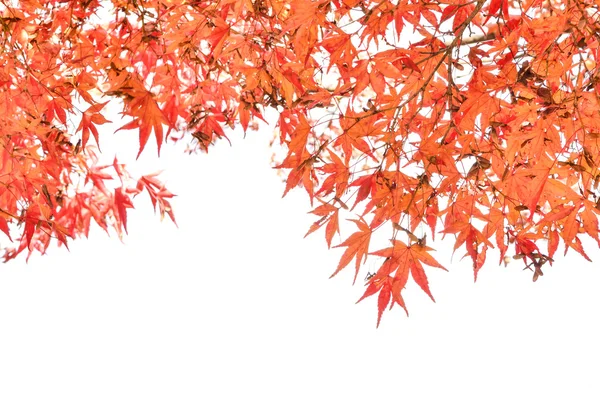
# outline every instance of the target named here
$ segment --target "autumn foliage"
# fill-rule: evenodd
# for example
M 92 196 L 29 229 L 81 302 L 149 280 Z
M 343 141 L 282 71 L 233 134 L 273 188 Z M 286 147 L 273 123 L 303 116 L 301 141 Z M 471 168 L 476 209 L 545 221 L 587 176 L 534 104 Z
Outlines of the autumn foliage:
M 410 277 L 431 298 L 425 267 L 443 268 L 432 253 L 431 244 L 444 235 L 455 235 L 454 250 L 462 250 L 472 263 L 475 277 L 493 251 L 501 262 L 513 258 L 523 262 L 535 281 L 552 262 L 559 245 L 588 259 L 579 237 L 586 235 L 600 244 L 598 222 L 600 210 L 600 106 L 597 88 L 599 80 L 600 6 L 592 0 L 460 1 L 374 0 L 248 0 L 172 1 L 166 0 L 0 1 L 1 46 L 0 59 L 0 229 L 16 243 L 5 252 L 5 260 L 35 249 L 44 252 L 53 238 L 65 245 L 69 238 L 88 234 L 92 221 L 105 229 L 127 230 L 127 212 L 135 195 L 147 191 L 162 214 L 175 218 L 168 200 L 173 196 L 153 174 L 134 180 L 116 158 L 113 164 L 99 165 L 96 147 L 103 144 L 97 127 L 109 122 L 103 109 L 109 101 L 119 105 L 126 122 L 120 129 L 139 132 L 139 157 L 149 139 L 155 139 L 159 150 L 165 140 L 190 142 L 204 152 L 238 125 L 246 132 L 274 109 L 278 115 L 274 129 L 284 153 L 276 165 L 286 176 L 285 192 L 298 187 L 308 192 L 316 219 L 308 233 L 323 229 L 327 245 L 343 248 L 335 274 L 352 265 L 355 280 L 366 280 L 363 298 L 378 295 L 378 325 L 384 310 L 396 304 L 407 310 L 402 293 Z M 388 247 L 373 247 L 373 234 L 387 234 Z M 368 257 L 378 258 L 378 269 L 368 274 L 363 265 Z

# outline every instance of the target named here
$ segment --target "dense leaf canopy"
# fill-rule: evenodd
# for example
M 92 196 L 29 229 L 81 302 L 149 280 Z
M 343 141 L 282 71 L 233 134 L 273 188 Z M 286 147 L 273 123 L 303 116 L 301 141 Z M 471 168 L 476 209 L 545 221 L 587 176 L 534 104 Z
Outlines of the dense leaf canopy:
M 0 1 L 1 44 L 0 64 L 0 229 L 16 243 L 4 253 L 6 261 L 32 249 L 44 252 L 53 238 L 65 244 L 69 238 L 88 234 L 91 221 L 108 230 L 125 231 L 132 197 L 145 190 L 162 214 L 175 219 L 168 200 L 173 196 L 153 174 L 134 180 L 121 163 L 99 165 L 96 146 L 102 146 L 97 127 L 108 122 L 104 107 L 109 101 L 119 105 L 127 121 L 121 129 L 139 131 L 139 154 L 152 137 L 160 148 L 165 140 L 192 142 L 197 150 L 206 151 L 238 125 L 248 131 L 272 107 L 280 116 L 273 127 L 285 152 L 276 165 L 286 174 L 285 193 L 298 186 L 309 194 L 317 219 L 308 233 L 323 229 L 328 246 L 339 233 L 343 250 L 335 275 L 352 263 L 356 280 L 367 257 L 380 257 L 378 270 L 367 275 L 365 297 L 378 294 L 378 324 L 384 309 L 396 303 L 406 309 L 402 293 L 410 277 L 431 297 L 424 266 L 443 268 L 431 253 L 430 245 L 442 233 L 456 236 L 454 250 L 461 249 L 472 262 L 475 278 L 493 248 L 502 262 L 510 256 L 522 261 L 537 280 L 545 264 L 551 263 L 559 244 L 586 257 L 580 237 L 584 234 L 599 242 L 600 174 L 600 107 L 597 93 L 600 4 L 591 0 L 457 0 L 242 0 L 186 1 L 153 0 L 71 1 Z M 387 234 L 388 247 L 375 249 L 369 245 L 374 234 Z

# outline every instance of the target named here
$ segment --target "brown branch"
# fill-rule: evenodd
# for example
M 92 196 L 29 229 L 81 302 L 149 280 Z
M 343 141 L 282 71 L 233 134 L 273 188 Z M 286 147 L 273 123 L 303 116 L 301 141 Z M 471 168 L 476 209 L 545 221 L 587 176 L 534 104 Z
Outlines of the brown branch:
M 496 39 L 496 34 L 493 32 L 481 35 L 471 36 L 459 42 L 458 45 L 469 45 L 487 41 L 490 41 Z M 451 43 L 447 43 L 446 45 L 451 45 Z

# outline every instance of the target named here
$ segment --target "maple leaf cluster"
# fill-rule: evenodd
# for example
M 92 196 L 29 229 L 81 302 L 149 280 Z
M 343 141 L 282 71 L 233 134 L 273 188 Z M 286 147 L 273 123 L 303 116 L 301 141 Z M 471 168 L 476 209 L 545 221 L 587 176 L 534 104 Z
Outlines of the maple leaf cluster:
M 355 281 L 368 257 L 380 258 L 378 270 L 367 275 L 365 297 L 378 294 L 378 325 L 384 310 L 396 304 L 407 310 L 402 294 L 410 277 L 432 299 L 424 266 L 444 268 L 430 253 L 428 242 L 440 235 L 455 235 L 454 250 L 463 250 L 473 265 L 475 279 L 491 250 L 496 248 L 501 262 L 510 257 L 521 260 L 537 280 L 545 264 L 551 264 L 560 243 L 587 258 L 580 237 L 585 234 L 598 242 L 600 135 L 597 61 L 600 35 L 600 8 L 592 0 L 459 0 L 421 1 L 399 0 L 233 0 L 201 1 L 135 0 L 40 1 L 1 2 L 0 119 L 0 229 L 10 237 L 12 228 L 21 225 L 17 248 L 7 250 L 6 260 L 33 248 L 44 252 L 52 237 L 65 244 L 66 238 L 88 233 L 91 219 L 102 227 L 124 231 L 132 197 L 145 189 L 162 213 L 174 217 L 168 200 L 173 196 L 153 175 L 134 180 L 120 163 L 98 166 L 92 140 L 101 145 L 97 126 L 109 122 L 101 112 L 108 101 L 118 104 L 129 121 L 119 129 L 139 132 L 139 156 L 153 135 L 159 151 L 164 140 L 191 142 L 192 149 L 206 151 L 239 123 L 245 132 L 275 108 L 277 140 L 286 153 L 275 165 L 286 174 L 285 193 L 298 186 L 307 192 L 317 217 L 309 234 L 323 227 L 328 247 L 338 237 L 344 251 L 334 275 L 353 262 Z M 370 244 L 374 234 L 388 234 L 389 246 L 378 249 Z M 340 220 L 346 218 L 350 232 L 341 234 Z

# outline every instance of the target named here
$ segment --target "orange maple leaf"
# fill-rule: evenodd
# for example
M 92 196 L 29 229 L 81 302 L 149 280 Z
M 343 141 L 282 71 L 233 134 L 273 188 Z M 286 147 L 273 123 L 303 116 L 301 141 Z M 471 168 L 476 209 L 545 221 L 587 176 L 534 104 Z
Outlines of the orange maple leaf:
M 140 147 L 136 158 L 139 158 L 153 130 L 155 135 L 159 156 L 163 140 L 163 124 L 169 125 L 168 119 L 165 116 L 154 99 L 151 93 L 147 92 L 133 100 L 130 104 L 131 110 L 130 114 L 134 119 L 117 130 L 126 130 L 139 128 L 139 139 Z
M 100 146 L 98 132 L 96 125 L 100 125 L 111 122 L 104 117 L 100 112 L 108 102 L 105 102 L 92 105 L 82 114 L 82 118 L 77 130 L 78 131 L 82 130 L 81 147 L 84 148 L 89 138 L 90 131 L 94 137 L 99 148 Z
M 359 231 L 355 232 L 342 243 L 333 248 L 342 247 L 347 247 L 340 260 L 338 267 L 330 277 L 333 277 L 348 265 L 354 257 L 355 259 L 356 257 L 354 281 L 355 283 L 360 268 L 361 262 L 367 255 L 372 231 L 365 221 L 361 219 L 357 220 L 351 220 L 358 226 Z

